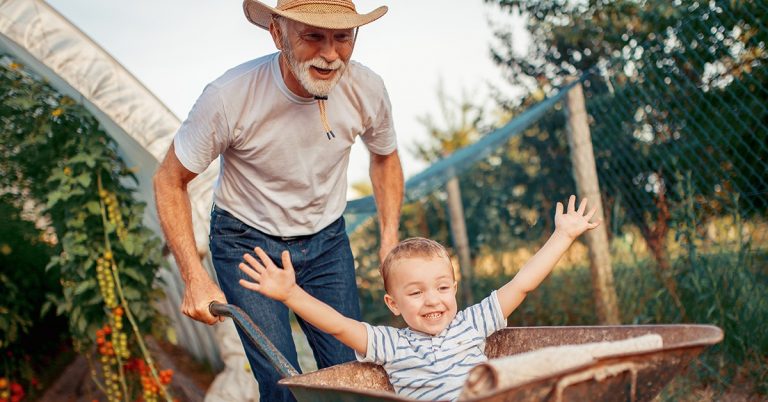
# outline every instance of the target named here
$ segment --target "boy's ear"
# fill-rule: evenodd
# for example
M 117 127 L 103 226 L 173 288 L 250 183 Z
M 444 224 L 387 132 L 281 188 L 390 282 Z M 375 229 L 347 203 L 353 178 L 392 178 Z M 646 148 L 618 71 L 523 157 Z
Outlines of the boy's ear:
M 455 280 L 454 279 L 453 286 L 453 290 L 455 296 L 457 294 L 458 286 L 458 282 Z
M 384 299 L 385 303 L 389 309 L 395 316 L 399 316 L 400 314 L 399 309 L 395 301 L 389 294 L 385 294 Z

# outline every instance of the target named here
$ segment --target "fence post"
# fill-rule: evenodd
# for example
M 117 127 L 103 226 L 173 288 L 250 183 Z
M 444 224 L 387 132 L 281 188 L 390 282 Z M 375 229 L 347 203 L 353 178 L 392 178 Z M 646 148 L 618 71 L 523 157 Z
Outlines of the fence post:
M 588 198 L 589 206 L 598 208 L 593 220 L 598 219 L 605 222 L 590 131 L 588 124 L 582 85 L 578 83 L 568 92 L 566 101 L 567 105 L 568 126 L 567 135 L 571 156 L 574 177 L 579 198 Z M 620 324 L 616 292 L 614 285 L 606 224 L 602 224 L 595 229 L 590 231 L 585 234 L 589 252 L 593 291 L 598 318 L 602 324 Z M 569 77 L 568 82 L 573 82 L 577 78 Z
M 474 301 L 472 290 L 472 284 L 473 272 L 468 239 L 458 177 L 454 176 L 446 183 L 447 201 L 449 211 L 450 227 L 454 245 L 456 249 L 459 259 L 459 269 L 461 276 L 460 284 L 462 292 L 461 296 L 465 306 L 471 305 Z

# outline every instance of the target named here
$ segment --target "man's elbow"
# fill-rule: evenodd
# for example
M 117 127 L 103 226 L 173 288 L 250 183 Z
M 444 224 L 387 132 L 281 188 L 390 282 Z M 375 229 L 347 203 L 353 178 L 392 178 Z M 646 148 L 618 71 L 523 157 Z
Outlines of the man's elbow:
M 156 200 L 164 198 L 168 196 L 170 192 L 177 190 L 182 192 L 186 189 L 186 185 L 181 177 L 172 170 L 174 169 L 170 169 L 164 164 L 162 164 L 153 175 L 152 181 L 154 193 Z
M 152 178 L 153 189 L 156 196 L 157 196 L 158 192 L 162 192 L 164 187 L 167 182 L 167 175 L 164 171 L 162 164 L 154 174 Z
M 396 149 L 390 153 L 385 155 L 381 154 L 371 153 L 371 165 L 380 166 L 396 165 L 400 165 L 399 155 L 397 149 Z

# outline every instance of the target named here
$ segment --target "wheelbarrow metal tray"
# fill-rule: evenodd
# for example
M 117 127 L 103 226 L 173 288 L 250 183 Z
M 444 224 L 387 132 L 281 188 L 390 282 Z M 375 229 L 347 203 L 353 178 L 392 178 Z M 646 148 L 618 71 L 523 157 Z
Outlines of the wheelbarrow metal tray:
M 617 355 L 597 360 L 593 363 L 555 373 L 545 377 L 515 386 L 497 389 L 480 397 L 465 400 L 474 401 L 617 401 L 651 401 L 665 385 L 707 347 L 721 341 L 724 335 L 718 327 L 706 325 L 640 325 L 634 326 L 529 327 L 511 327 L 501 330 L 489 337 L 485 351 L 489 359 L 527 352 L 545 347 L 621 340 L 648 334 L 659 334 L 663 340 L 663 348 L 655 351 Z M 379 365 L 351 362 L 308 373 L 284 378 L 279 383 L 289 387 L 299 401 L 413 401 L 394 394 L 385 372 Z

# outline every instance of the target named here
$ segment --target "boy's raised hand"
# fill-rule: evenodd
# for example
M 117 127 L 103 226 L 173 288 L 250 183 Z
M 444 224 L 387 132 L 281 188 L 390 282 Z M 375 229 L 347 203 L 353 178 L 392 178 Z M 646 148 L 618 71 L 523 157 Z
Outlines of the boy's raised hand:
M 239 280 L 240 285 L 248 289 L 256 291 L 275 300 L 283 302 L 287 300 L 296 286 L 295 277 L 295 272 L 290 259 L 290 254 L 286 249 L 281 256 L 283 268 L 277 267 L 269 257 L 260 247 L 256 247 L 254 251 L 261 261 L 259 261 L 250 254 L 245 254 L 244 259 L 246 263 L 240 263 L 239 268 L 253 280 L 253 282 L 242 279 Z
M 591 223 L 590 220 L 596 212 L 597 206 L 587 212 L 587 198 L 582 199 L 577 210 L 575 207 L 576 199 L 575 195 L 570 195 L 566 212 L 564 213 L 563 203 L 558 202 L 556 206 L 555 222 L 556 230 L 572 239 L 574 239 L 586 231 L 597 227 L 601 221 Z

